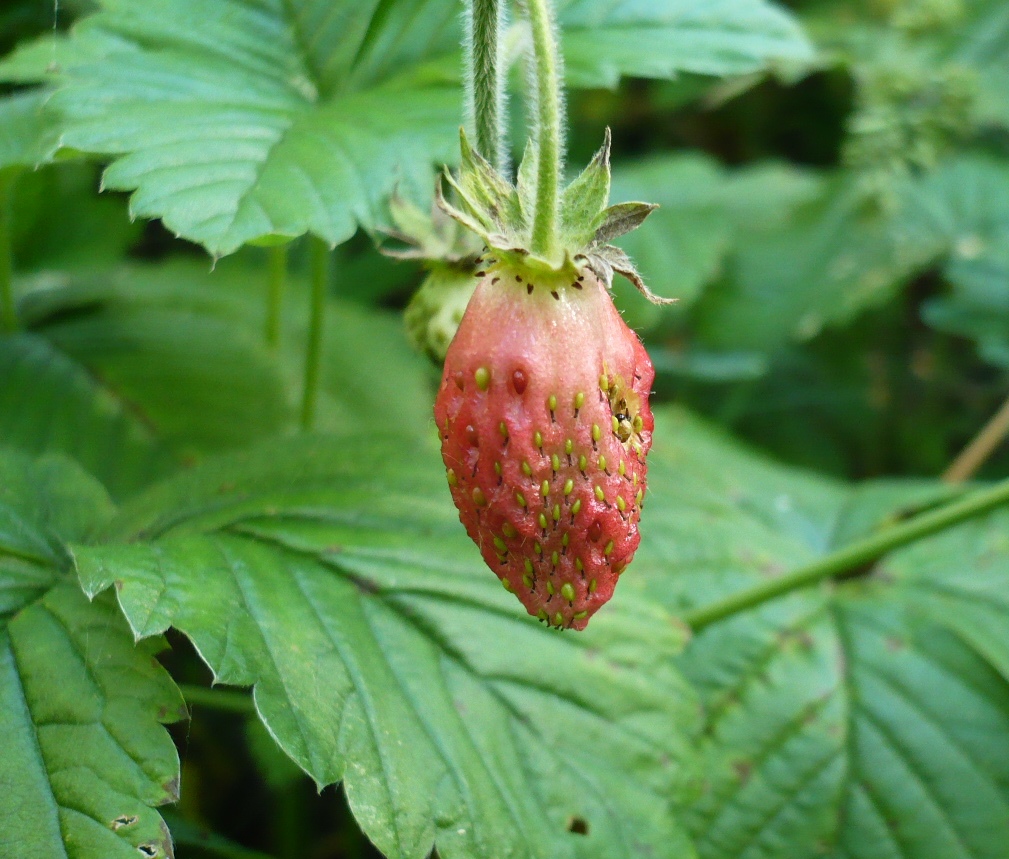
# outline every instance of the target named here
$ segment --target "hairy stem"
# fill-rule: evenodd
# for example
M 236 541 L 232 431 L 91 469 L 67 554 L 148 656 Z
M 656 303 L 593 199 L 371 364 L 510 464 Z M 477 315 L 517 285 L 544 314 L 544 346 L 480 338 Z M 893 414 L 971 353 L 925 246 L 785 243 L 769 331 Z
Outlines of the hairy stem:
M 179 684 L 179 688 L 188 705 L 244 715 L 251 715 L 256 711 L 251 697 L 248 693 L 235 690 L 211 688 L 190 684 Z
M 282 325 L 282 315 L 284 295 L 286 291 L 288 252 L 287 244 L 270 248 L 268 255 L 268 289 L 265 328 L 265 338 L 268 346 L 274 349 L 279 345 Z
M 564 144 L 563 111 L 561 84 L 561 58 L 549 0 L 525 0 L 532 33 L 535 68 L 535 95 L 537 118 L 538 177 L 531 245 L 530 251 L 552 260 L 557 254 L 559 197 Z
M 12 200 L 15 177 L 12 173 L 0 173 L 0 331 L 12 333 L 17 330 L 18 324 L 13 292 L 12 210 Z
M 329 275 L 330 249 L 322 239 L 311 237 L 310 243 L 311 299 L 308 337 L 303 378 L 303 393 L 301 417 L 301 428 L 306 431 L 312 429 L 315 419 L 320 378 L 324 315 Z
M 507 153 L 504 130 L 505 114 L 505 95 L 501 41 L 504 23 L 504 0 L 471 0 L 467 48 L 469 95 L 476 132 L 476 150 L 503 172 L 507 169 Z
M 949 483 L 961 483 L 971 478 L 991 456 L 1009 435 L 1009 399 L 1007 399 L 996 414 L 982 429 L 979 433 L 955 459 L 944 473 L 942 479 Z
M 836 551 L 817 561 L 771 581 L 764 582 L 707 606 L 686 613 L 683 619 L 695 632 L 715 623 L 762 604 L 775 598 L 835 576 L 850 572 L 877 560 L 891 551 L 988 512 L 1009 502 L 1009 480 L 1005 480 L 988 489 L 973 493 L 938 509 L 924 513 Z

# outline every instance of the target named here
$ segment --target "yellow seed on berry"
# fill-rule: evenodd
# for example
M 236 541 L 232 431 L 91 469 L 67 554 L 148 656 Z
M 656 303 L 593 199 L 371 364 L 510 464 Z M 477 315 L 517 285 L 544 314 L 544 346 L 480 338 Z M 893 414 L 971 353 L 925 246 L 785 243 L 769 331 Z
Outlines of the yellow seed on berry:
M 548 521 L 545 513 L 541 512 L 539 515 L 538 520 L 541 529 L 546 530 L 548 526 Z
M 488 389 L 490 382 L 490 372 L 488 368 L 484 367 L 480 367 L 475 372 L 474 376 L 477 386 L 481 391 L 485 391 Z
M 547 401 L 548 410 L 552 412 L 556 410 L 557 406 L 557 399 L 555 395 L 550 395 Z
M 588 591 L 590 594 L 596 592 L 598 584 L 596 579 L 591 579 L 588 586 Z
M 543 438 L 540 431 L 535 431 L 533 437 L 535 447 L 541 450 L 543 442 Z
M 578 499 L 572 504 L 571 511 L 573 515 L 577 515 L 580 511 L 582 504 L 581 499 Z
M 550 491 L 550 485 L 549 481 L 545 480 L 541 483 L 540 492 L 543 497 L 548 496 Z
M 591 430 L 591 436 L 593 441 L 598 442 L 601 437 L 601 430 L 598 424 L 593 424 Z
M 612 552 L 614 548 L 614 543 L 611 539 L 606 545 L 603 552 L 604 556 L 609 556 Z
M 571 582 L 566 582 L 561 587 L 561 596 L 569 602 L 573 602 L 575 598 L 575 592 Z
M 600 455 L 598 462 L 598 466 L 601 471 L 606 471 L 607 464 L 607 460 L 605 456 Z
M 482 490 L 478 487 L 474 487 L 472 491 L 472 496 L 474 503 L 478 506 L 483 506 L 487 504 L 486 498 Z
M 569 438 L 565 442 L 565 453 L 569 455 L 573 453 L 573 440 Z
M 626 511 L 626 503 L 622 496 L 617 496 L 616 503 L 618 508 L 621 513 Z
M 583 406 L 585 401 L 585 396 L 583 392 L 578 392 L 575 396 L 574 402 L 574 406 L 576 410 L 580 410 Z
M 456 474 L 454 470 L 450 468 L 447 471 L 447 479 L 450 486 L 454 487 L 458 484 L 458 479 Z
M 526 476 L 532 476 L 532 471 L 531 467 L 528 462 L 523 460 L 520 467 L 522 471 Z
M 563 493 L 566 497 L 572 493 L 574 486 L 574 482 L 572 479 L 568 479 L 565 483 L 563 489 Z
M 559 627 L 563 626 L 563 616 L 561 612 L 556 612 L 553 617 L 553 621 L 555 626 Z
M 525 496 L 520 492 L 515 492 L 515 498 L 516 502 L 520 507 L 525 508 L 527 504 Z
M 595 497 L 599 502 L 603 502 L 605 499 L 605 495 L 602 487 L 597 485 L 594 489 L 594 493 Z

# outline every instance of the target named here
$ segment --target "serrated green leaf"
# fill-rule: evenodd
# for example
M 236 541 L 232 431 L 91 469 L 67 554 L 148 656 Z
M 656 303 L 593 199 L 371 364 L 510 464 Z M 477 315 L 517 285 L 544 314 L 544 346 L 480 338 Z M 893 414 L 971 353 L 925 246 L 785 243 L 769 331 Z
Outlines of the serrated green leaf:
M 776 230 L 759 229 L 741 234 L 732 262 L 734 278 L 723 287 L 707 292 L 697 311 L 699 331 L 707 345 L 775 351 L 791 340 L 810 340 L 828 326 L 844 323 L 865 310 L 886 302 L 918 273 L 943 256 L 947 248 L 942 207 L 916 183 L 903 184 L 888 210 L 859 184 L 856 176 L 841 174 L 826 184 L 819 199 L 793 208 L 788 224 Z
M 76 548 L 77 563 L 88 592 L 97 593 L 116 581 L 118 598 L 137 635 L 150 635 L 173 625 L 191 637 L 220 682 L 255 686 L 255 705 L 281 746 L 321 784 L 342 779 L 352 810 L 367 834 L 388 856 L 424 857 L 435 840 L 443 857 L 534 857 L 650 855 L 680 859 L 691 854 L 674 817 L 654 794 L 677 795 L 690 769 L 691 696 L 668 663 L 682 641 L 667 616 L 642 602 L 616 600 L 585 635 L 559 636 L 529 620 L 486 571 L 460 527 L 443 486 L 434 451 L 417 458 L 412 443 L 371 435 L 301 439 L 212 463 L 139 499 L 106 536 L 121 541 Z M 575 818 L 587 822 L 588 836 L 567 832 Z
M 46 98 L 46 93 L 33 91 L 0 98 L 0 168 L 20 166 L 33 167 L 45 160 L 55 143 L 55 131 L 51 118 L 41 110 Z
M 113 511 L 103 489 L 70 461 L 53 456 L 36 461 L 0 448 L 0 738 L 4 751 L 0 758 L 0 854 L 25 859 L 56 856 L 77 859 L 112 859 L 116 857 L 172 857 L 172 841 L 155 807 L 177 799 L 180 763 L 172 740 L 159 724 L 186 717 L 181 695 L 154 657 L 164 642 L 154 638 L 136 646 L 124 620 L 110 597 L 89 602 L 66 572 L 70 561 L 63 540 L 84 538 Z M 17 521 L 22 546 L 12 544 L 10 524 Z M 25 537 L 36 547 L 31 555 L 23 550 Z
M 1009 836 L 1009 685 L 1004 674 L 1007 651 L 999 633 L 1009 620 L 1004 594 L 1009 584 L 1008 514 L 1001 511 L 893 553 L 861 576 L 800 591 L 708 628 L 694 639 L 680 661 L 705 700 L 705 790 L 689 816 L 701 859 L 748 859 L 784 856 L 824 856 L 833 859 L 999 859 Z M 838 539 L 863 535 L 900 511 L 938 502 L 951 491 L 939 483 L 855 489 L 759 458 L 679 413 L 659 412 L 649 485 L 657 488 L 642 525 L 643 540 L 635 565 L 635 581 L 674 610 L 703 604 L 806 563 L 838 547 Z M 677 572 L 660 576 L 673 563 Z
M 264 344 L 261 306 L 247 300 L 250 288 L 266 290 L 263 270 L 242 259 L 220 263 L 212 273 L 205 264 L 186 262 L 154 266 L 126 266 L 100 275 L 72 276 L 45 274 L 21 280 L 20 316 L 32 333 L 0 342 L 0 440 L 35 452 L 56 449 L 78 458 L 120 496 L 166 474 L 180 462 L 284 432 L 296 425 L 307 324 L 307 283 L 292 273 L 281 348 L 272 354 Z M 407 345 L 399 320 L 394 316 L 334 301 L 325 314 L 327 330 L 317 424 L 322 428 L 352 432 L 367 422 L 391 420 L 425 434 L 430 412 L 429 370 Z
M 268 0 L 252 5 L 232 0 L 209 7 L 194 0 L 160 0 L 142 5 L 105 0 L 102 11 L 79 22 L 69 40 L 59 36 L 23 49 L 0 68 L 6 79 L 54 79 L 58 88 L 50 106 L 66 149 L 112 157 L 105 187 L 131 191 L 134 215 L 163 218 L 170 229 L 220 255 L 270 235 L 295 236 L 309 231 L 335 244 L 348 239 L 359 225 L 371 228 L 381 221 L 379 205 L 394 186 L 428 192 L 431 162 L 453 160 L 452 134 L 460 115 L 461 91 L 434 68 L 456 60 L 457 10 L 450 0 L 397 0 L 395 4 Z M 761 0 L 727 0 L 699 14 L 679 0 L 601 5 L 594 1 L 569 3 L 563 11 L 570 76 L 575 85 L 613 85 L 621 74 L 667 77 L 682 69 L 716 75 L 754 72 L 776 61 L 807 62 L 810 49 L 791 17 Z
M 244 243 L 272 235 L 294 236 L 310 231 L 335 244 L 348 239 L 360 224 L 375 225 L 380 201 L 396 185 L 406 189 L 429 188 L 432 160 L 447 160 L 460 110 L 458 89 L 391 77 L 445 43 L 455 26 L 453 4 L 432 0 L 399 0 L 396 15 L 377 3 L 265 2 L 252 5 L 233 0 L 209 7 L 194 0 L 162 0 L 142 6 L 106 0 L 101 11 L 80 23 L 71 40 L 82 40 L 101 59 L 89 62 L 71 52 L 50 105 L 60 120 L 62 146 L 115 157 L 105 176 L 105 187 L 135 191 L 130 203 L 136 216 L 162 217 L 169 228 L 219 254 L 230 253 Z
M 569 0 L 561 5 L 559 16 L 563 26 L 563 46 L 568 80 L 573 86 L 614 87 L 622 75 L 658 78 L 672 77 L 678 72 L 691 72 L 714 76 L 741 75 L 764 70 L 769 66 L 792 66 L 799 69 L 812 61 L 813 50 L 795 19 L 782 9 L 763 0 L 720 0 L 699 4 L 686 0 Z
M 23 334 L 0 339 L 0 443 L 15 446 L 30 453 L 60 452 L 72 457 L 93 473 L 101 475 L 106 481 L 110 491 L 119 496 L 168 474 L 174 465 L 174 458 L 153 436 L 149 427 L 135 417 L 126 402 L 105 387 L 80 364 L 54 348 L 51 343 L 36 335 Z

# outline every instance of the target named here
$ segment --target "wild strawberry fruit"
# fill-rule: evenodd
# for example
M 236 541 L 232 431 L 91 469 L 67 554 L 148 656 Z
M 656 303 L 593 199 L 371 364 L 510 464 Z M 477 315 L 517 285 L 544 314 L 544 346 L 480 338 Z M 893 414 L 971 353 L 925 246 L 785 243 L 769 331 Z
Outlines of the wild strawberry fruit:
M 605 287 L 589 269 L 582 269 L 569 280 L 536 278 L 529 270 L 498 264 L 487 267 L 449 350 L 435 411 L 449 483 L 461 520 L 490 567 L 532 614 L 556 627 L 582 629 L 596 610 L 610 598 L 619 575 L 625 570 L 639 544 L 638 524 L 646 486 L 645 463 L 654 423 L 647 401 L 654 374 L 650 360 L 636 335 L 624 324 Z
M 646 457 L 651 444 L 653 417 L 647 403 L 655 371 L 642 345 L 614 307 L 608 289 L 614 269 L 644 288 L 625 255 L 602 242 L 639 224 L 653 207 L 639 203 L 604 208 L 609 189 L 608 142 L 584 174 L 568 190 L 560 217 L 566 242 L 561 260 L 541 260 L 526 251 L 527 207 L 522 178 L 514 189 L 468 147 L 463 138 L 463 173 L 451 182 L 462 208 L 440 201 L 447 211 L 484 238 L 488 246 L 477 286 L 447 355 L 435 409 L 449 485 L 463 524 L 506 589 L 516 594 L 529 612 L 553 627 L 580 629 L 609 598 L 640 543 L 638 527 L 646 486 Z

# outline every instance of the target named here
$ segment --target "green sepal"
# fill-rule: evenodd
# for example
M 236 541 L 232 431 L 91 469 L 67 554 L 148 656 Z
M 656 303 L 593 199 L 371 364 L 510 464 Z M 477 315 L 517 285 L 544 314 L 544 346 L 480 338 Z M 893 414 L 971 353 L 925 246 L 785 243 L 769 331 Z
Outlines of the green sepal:
M 571 253 L 593 245 L 597 232 L 604 222 L 604 212 L 609 200 L 611 180 L 610 162 L 611 132 L 607 127 L 603 145 L 582 173 L 563 192 L 560 210 L 560 225 L 562 246 Z
M 657 206 L 649 203 L 631 202 L 609 206 L 611 133 L 607 128 L 603 144 L 584 171 L 564 190 L 560 203 L 559 224 L 561 244 L 560 261 L 540 258 L 529 251 L 537 188 L 537 152 L 535 146 L 528 145 L 518 171 L 517 183 L 513 184 L 498 173 L 493 166 L 470 146 L 464 131 L 460 133 L 462 160 L 456 176 L 446 171 L 445 180 L 455 193 L 451 202 L 447 199 L 441 181 L 436 188 L 436 203 L 440 209 L 483 240 L 488 250 L 500 258 L 542 273 L 567 272 L 585 264 L 609 286 L 615 272 L 630 280 L 647 299 L 658 304 L 672 303 L 670 299 L 659 298 L 648 289 L 627 254 L 608 242 L 637 228 Z
M 650 214 L 658 208 L 657 204 L 638 202 L 627 202 L 608 207 L 602 214 L 602 222 L 594 234 L 593 245 L 603 245 L 638 228 Z

